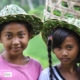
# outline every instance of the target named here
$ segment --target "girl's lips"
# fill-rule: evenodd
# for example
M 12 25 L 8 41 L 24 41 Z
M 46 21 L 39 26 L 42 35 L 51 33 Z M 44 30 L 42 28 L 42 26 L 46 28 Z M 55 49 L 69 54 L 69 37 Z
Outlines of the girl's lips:
M 70 60 L 70 58 L 61 58 L 62 61 L 66 61 Z
M 12 50 L 17 51 L 18 51 L 22 48 L 20 47 L 13 47 Z

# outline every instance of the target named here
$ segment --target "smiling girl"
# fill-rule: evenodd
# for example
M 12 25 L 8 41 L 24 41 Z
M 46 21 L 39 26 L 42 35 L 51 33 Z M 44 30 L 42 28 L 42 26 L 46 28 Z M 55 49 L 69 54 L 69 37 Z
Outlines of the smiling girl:
M 37 60 L 33 59 L 28 56 L 24 56 L 23 53 L 23 51 L 27 48 L 28 44 L 28 41 L 34 37 L 35 35 L 39 34 L 39 33 L 42 28 L 43 23 L 41 21 L 39 18 L 33 15 L 28 15 L 23 9 L 16 5 L 10 4 L 12 5 L 9 5 L 3 8 L 0 13 L 0 41 L 3 45 L 5 49 L 5 50 L 0 56 L 0 80 L 37 80 L 42 69 L 41 65 L 40 64 Z

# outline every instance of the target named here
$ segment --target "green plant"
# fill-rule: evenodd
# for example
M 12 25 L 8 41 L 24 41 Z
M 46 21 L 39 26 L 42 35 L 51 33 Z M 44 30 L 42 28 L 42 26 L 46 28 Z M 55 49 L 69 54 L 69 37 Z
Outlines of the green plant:
M 36 8 L 35 9 L 28 12 L 30 14 L 34 14 L 41 18 L 43 18 L 43 14 L 44 6 L 42 6 L 44 5 L 40 6 Z
M 68 6 L 67 2 L 63 1 L 61 3 L 62 6 L 67 7 L 68 7 Z
M 53 14 L 57 16 L 61 16 L 61 12 L 59 10 L 55 9 L 53 12 Z
M 74 18 L 74 15 L 67 13 L 63 15 L 66 17 L 64 18 Z
M 78 11 L 80 11 L 80 6 L 74 5 L 74 9 Z

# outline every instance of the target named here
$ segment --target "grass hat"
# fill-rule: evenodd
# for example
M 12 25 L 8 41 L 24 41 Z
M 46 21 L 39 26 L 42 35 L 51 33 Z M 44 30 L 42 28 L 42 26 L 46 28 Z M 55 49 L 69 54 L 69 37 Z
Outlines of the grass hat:
M 30 15 L 25 12 L 22 8 L 16 5 L 12 4 L 5 6 L 0 12 L 0 25 L 6 23 L 7 22 L 19 20 L 17 21 L 24 21 L 29 23 L 32 27 L 33 28 L 32 33 L 32 37 L 33 37 L 38 34 L 39 34 L 39 33 L 42 29 L 43 25 L 43 21 L 42 23 L 41 19 L 34 15 Z
M 66 18 L 66 21 L 62 21 L 57 19 L 51 19 L 44 21 L 44 23 L 42 31 L 41 30 L 43 40 L 46 42 L 47 42 L 47 40 L 50 35 L 52 30 L 55 30 L 55 28 L 62 27 L 68 28 L 69 29 L 75 32 L 80 36 L 80 25 L 77 23 L 80 23 L 80 19 L 79 21 L 75 20 L 77 21 L 72 23 L 70 22 L 69 24 L 69 19 L 67 20 Z M 72 21 L 71 18 L 70 21 Z M 67 23 L 67 21 L 68 21 L 68 22 Z M 70 25 L 70 23 L 71 23 L 71 24 Z M 76 23 L 76 24 L 75 25 L 75 23 Z
M 80 36 L 80 1 L 76 0 L 46 0 L 46 2 L 44 12 L 44 26 L 42 32 L 42 36 L 45 42 L 47 42 L 47 39 L 50 34 L 53 28 L 54 29 L 58 27 L 64 27 L 74 31 L 75 32 Z

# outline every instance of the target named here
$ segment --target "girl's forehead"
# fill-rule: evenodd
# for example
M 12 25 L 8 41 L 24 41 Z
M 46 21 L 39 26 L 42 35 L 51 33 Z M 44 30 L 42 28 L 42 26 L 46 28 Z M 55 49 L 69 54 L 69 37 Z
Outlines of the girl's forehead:
M 74 39 L 76 38 L 72 36 L 68 36 L 68 38 L 67 36 L 61 45 L 63 45 L 66 44 L 64 45 L 71 44 L 77 44 L 78 43 L 76 39 Z
M 18 31 L 22 31 L 20 30 L 24 31 L 27 31 L 27 29 L 25 25 L 17 23 L 11 23 L 6 25 L 5 24 L 3 31 L 14 31 L 12 32 Z

